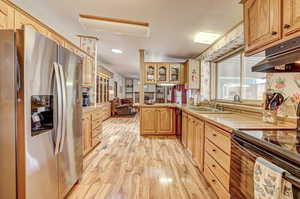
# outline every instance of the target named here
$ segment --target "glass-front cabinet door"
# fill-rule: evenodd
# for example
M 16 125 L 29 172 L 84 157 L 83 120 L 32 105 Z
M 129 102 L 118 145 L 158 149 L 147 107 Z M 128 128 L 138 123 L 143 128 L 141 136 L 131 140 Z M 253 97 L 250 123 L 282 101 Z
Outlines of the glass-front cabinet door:
M 169 71 L 169 64 L 159 64 L 157 70 L 157 82 L 164 83 L 169 81 L 168 75 Z
M 181 76 L 182 66 L 181 64 L 170 64 L 170 78 L 169 76 L 170 80 L 169 78 L 170 83 L 179 84 L 181 83 L 181 78 L 182 80 Z
M 145 83 L 148 84 L 152 84 L 156 83 L 156 66 L 157 68 L 156 64 L 150 63 L 146 63 L 145 66 Z

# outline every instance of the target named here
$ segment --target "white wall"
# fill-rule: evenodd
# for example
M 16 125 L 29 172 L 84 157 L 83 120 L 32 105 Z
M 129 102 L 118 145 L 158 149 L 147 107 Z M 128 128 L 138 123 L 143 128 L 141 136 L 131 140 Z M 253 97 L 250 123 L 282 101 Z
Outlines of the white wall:
M 76 35 L 83 34 L 89 34 L 85 30 L 77 21 L 72 19 L 72 18 L 64 16 L 65 15 L 58 11 L 57 6 L 54 1 L 34 0 L 10 0 L 16 5 L 24 10 L 34 17 L 53 29 L 60 34 L 75 44 L 79 46 L 79 39 Z

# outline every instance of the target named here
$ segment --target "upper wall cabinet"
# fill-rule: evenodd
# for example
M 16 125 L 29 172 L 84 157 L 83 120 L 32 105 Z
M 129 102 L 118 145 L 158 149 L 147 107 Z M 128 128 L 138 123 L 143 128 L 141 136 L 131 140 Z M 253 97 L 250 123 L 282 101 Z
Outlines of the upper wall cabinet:
M 14 27 L 14 9 L 2 1 L 0 1 L 0 29 L 13 29 Z
M 32 19 L 16 10 L 15 11 L 15 29 L 24 29 L 25 24 L 26 25 L 30 26 L 40 33 L 46 36 L 49 36 L 49 33 L 47 29 L 43 26 L 38 23 Z
M 186 88 L 189 89 L 200 89 L 200 64 L 198 60 L 190 59 L 186 64 Z
M 245 33 L 246 55 L 251 55 L 257 53 L 266 49 L 267 48 L 300 35 L 300 0 L 244 0 L 244 13 Z
M 145 79 L 145 84 L 152 84 L 156 83 L 156 66 L 157 68 L 156 64 L 152 63 L 149 63 L 145 64 L 145 75 L 144 73 Z
M 169 79 L 170 83 L 178 84 L 182 83 L 182 66 L 181 64 L 173 63 L 175 64 L 170 64 L 169 71 Z
M 296 32 L 298 36 L 300 29 L 300 1 L 298 0 L 284 0 L 283 3 L 283 36 L 286 37 L 292 37 Z
M 93 85 L 93 72 L 94 60 L 88 56 L 84 58 L 82 74 L 83 75 L 82 78 L 82 86 L 85 87 L 92 87 Z
M 158 84 L 163 83 L 180 84 L 184 84 L 184 75 L 185 73 L 184 69 L 184 65 L 181 63 L 171 63 L 147 62 L 149 63 L 145 63 L 145 69 L 144 76 L 145 84 Z
M 157 83 L 165 83 L 169 81 L 169 76 L 168 78 L 169 70 L 169 64 L 158 64 L 157 69 Z
M 276 41 L 280 40 L 281 36 L 281 0 L 249 0 L 244 4 L 245 37 L 246 47 L 246 51 L 251 51 L 265 46 Z

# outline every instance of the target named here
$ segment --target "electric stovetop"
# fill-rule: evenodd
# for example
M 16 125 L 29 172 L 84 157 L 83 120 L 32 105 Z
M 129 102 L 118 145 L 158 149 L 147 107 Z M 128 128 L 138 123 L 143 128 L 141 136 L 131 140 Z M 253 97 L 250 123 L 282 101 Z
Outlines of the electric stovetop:
M 299 131 L 298 133 L 296 129 L 292 130 L 235 130 L 234 134 L 252 143 L 260 146 L 275 153 L 291 160 L 297 161 L 297 163 L 300 163 L 300 133 Z

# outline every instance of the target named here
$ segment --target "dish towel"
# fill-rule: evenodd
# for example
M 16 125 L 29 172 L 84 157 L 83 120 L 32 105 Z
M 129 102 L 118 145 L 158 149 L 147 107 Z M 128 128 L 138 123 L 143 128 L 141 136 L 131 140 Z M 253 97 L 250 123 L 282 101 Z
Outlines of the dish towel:
M 255 163 L 254 172 L 254 199 L 293 199 L 292 184 L 284 179 L 283 180 L 283 175 L 288 172 L 287 171 L 281 168 L 262 158 L 257 158 Z

